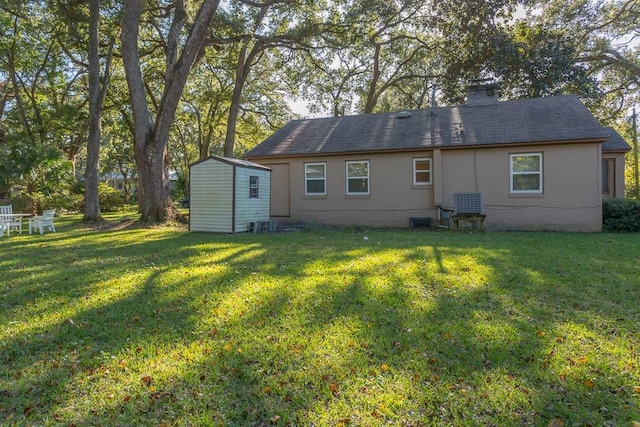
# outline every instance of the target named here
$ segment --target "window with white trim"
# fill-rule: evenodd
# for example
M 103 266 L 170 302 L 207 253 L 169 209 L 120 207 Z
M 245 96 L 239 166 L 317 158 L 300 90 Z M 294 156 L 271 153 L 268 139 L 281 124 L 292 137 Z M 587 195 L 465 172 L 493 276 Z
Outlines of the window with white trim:
M 428 185 L 432 184 L 432 158 L 413 158 L 413 185 Z
M 307 163 L 305 166 L 305 195 L 326 195 L 326 163 Z
M 368 195 L 370 191 L 369 188 L 369 161 L 350 161 L 346 163 L 346 195 Z
M 510 155 L 510 189 L 511 193 L 543 193 L 543 157 L 542 153 L 520 153 Z
M 249 189 L 249 198 L 259 198 L 259 177 L 257 176 L 250 176 Z

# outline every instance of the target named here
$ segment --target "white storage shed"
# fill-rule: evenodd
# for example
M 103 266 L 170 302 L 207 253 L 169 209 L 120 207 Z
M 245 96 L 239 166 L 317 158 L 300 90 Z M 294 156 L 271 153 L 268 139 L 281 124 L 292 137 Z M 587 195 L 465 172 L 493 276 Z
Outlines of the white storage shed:
M 227 233 L 244 232 L 249 231 L 251 222 L 269 221 L 270 213 L 270 191 L 271 169 L 256 163 L 233 158 L 212 156 L 190 165 L 190 223 L 189 227 L 191 231 L 219 232 Z

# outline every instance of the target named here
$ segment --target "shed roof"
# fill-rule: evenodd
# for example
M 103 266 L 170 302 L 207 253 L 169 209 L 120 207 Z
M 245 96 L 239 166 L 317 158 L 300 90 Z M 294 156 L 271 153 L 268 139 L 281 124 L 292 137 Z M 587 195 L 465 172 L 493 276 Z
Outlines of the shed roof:
M 540 143 L 562 143 L 587 141 L 602 142 L 611 137 L 611 133 L 601 126 L 576 95 L 549 97 L 501 102 L 489 105 L 442 107 L 420 110 L 300 120 L 291 121 L 256 147 L 245 154 L 245 158 L 279 157 L 284 156 L 338 154 L 357 152 L 391 151 L 421 149 L 513 145 Z
M 263 165 L 246 160 L 234 158 L 218 156 L 210 156 L 190 164 L 190 167 L 194 166 L 207 161 L 213 160 L 232 165 L 246 168 L 259 169 L 264 170 L 271 171 L 271 168 Z

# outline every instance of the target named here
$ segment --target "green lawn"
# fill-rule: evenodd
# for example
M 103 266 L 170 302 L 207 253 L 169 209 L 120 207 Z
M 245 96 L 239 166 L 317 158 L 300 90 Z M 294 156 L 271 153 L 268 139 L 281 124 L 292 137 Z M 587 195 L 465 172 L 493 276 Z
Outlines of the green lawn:
M 568 425 L 629 425 L 640 418 L 640 236 L 631 234 L 473 233 L 394 231 L 316 230 L 292 233 L 223 235 L 196 233 L 173 227 L 136 228 L 114 216 L 109 227 L 91 229 L 76 216 L 56 219 L 57 234 L 0 237 L 0 425 L 302 425 L 306 426 L 545 425 L 556 418 Z

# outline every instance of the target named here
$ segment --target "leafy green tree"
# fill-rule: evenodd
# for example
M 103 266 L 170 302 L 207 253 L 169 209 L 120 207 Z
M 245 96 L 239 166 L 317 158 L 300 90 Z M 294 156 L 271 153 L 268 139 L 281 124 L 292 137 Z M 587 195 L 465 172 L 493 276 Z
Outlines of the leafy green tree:
M 81 76 L 74 69 L 57 40 L 61 30 L 56 16 L 45 2 L 29 1 L 24 2 L 6 2 L 0 10 L 0 24 L 5 31 L 0 41 L 0 78 L 2 90 L 2 120 L 4 131 L 2 142 L 5 146 L 0 153 L 4 158 L 0 160 L 4 185 L 22 185 L 33 200 L 68 192 L 71 182 L 68 178 L 73 170 L 75 158 L 64 159 L 64 154 L 77 136 L 77 123 L 86 102 L 86 97 L 82 95 L 84 86 Z
M 640 8 L 637 0 L 600 1 L 584 0 L 560 1 L 554 0 L 547 2 L 532 2 L 530 7 L 535 8 L 536 13 L 532 15 L 536 23 L 551 30 L 561 30 L 570 38 L 577 52 L 575 59 L 576 63 L 584 67 L 588 76 L 597 81 L 603 96 L 597 101 L 590 105 L 604 124 L 613 124 L 626 116 L 631 106 L 638 105 L 640 98 L 640 47 L 637 40 L 640 29 Z
M 126 0 L 124 4 L 122 38 L 123 60 L 128 84 L 133 121 L 135 156 L 139 175 L 138 184 L 139 209 L 142 221 L 147 222 L 163 221 L 176 215 L 170 197 L 167 164 L 169 134 L 182 93 L 192 68 L 201 54 L 208 29 L 218 8 L 219 0 L 204 0 L 193 19 L 186 39 L 181 39 L 188 16 L 184 0 L 176 0 L 171 4 L 172 18 L 166 28 L 165 58 L 164 81 L 161 98 L 150 106 L 142 70 L 140 29 L 144 11 L 142 0 Z

